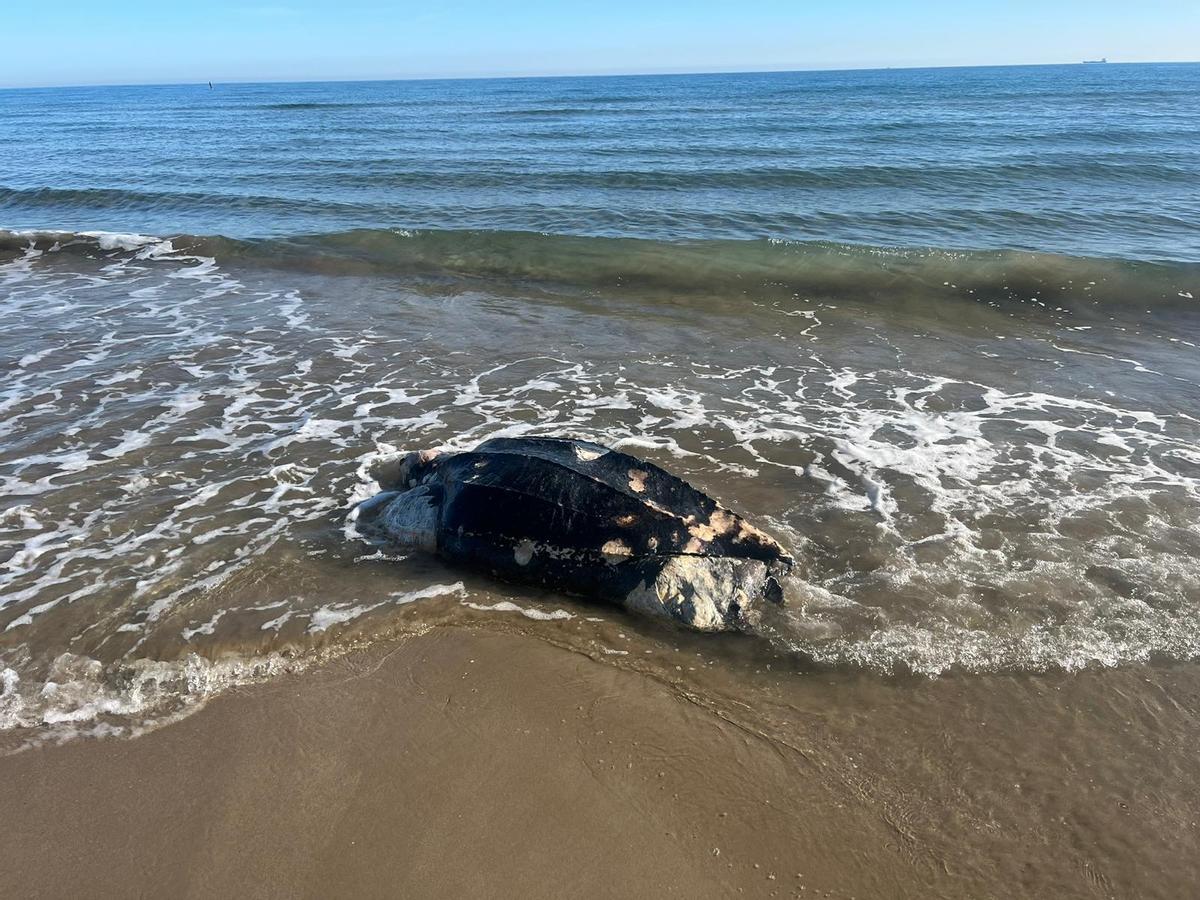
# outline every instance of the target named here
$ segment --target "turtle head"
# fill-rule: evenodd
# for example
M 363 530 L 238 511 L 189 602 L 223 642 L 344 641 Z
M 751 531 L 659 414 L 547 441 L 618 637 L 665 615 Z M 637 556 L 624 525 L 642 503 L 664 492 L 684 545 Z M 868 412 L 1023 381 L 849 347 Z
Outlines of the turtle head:
M 370 467 L 369 472 L 384 491 L 395 490 L 406 490 L 419 484 L 436 468 L 437 462 L 442 453 L 438 450 L 422 450 L 385 458 L 377 461 Z
M 409 490 L 386 490 L 358 505 L 353 514 L 356 530 L 370 540 L 395 546 L 436 552 L 438 528 L 443 491 L 440 485 L 423 484 Z

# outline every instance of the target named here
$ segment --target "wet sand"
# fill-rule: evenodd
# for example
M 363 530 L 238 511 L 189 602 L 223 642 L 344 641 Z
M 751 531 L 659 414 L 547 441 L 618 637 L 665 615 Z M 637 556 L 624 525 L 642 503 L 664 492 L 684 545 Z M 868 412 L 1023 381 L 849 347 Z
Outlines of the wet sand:
M 986 679 L 945 678 L 902 687 L 871 678 L 834 687 L 815 675 L 791 689 L 844 696 L 844 708 L 805 712 L 802 698 L 789 731 L 749 726 L 675 685 L 525 636 L 445 627 L 358 653 L 309 672 L 221 695 L 195 715 L 132 740 L 79 741 L 0 758 L 0 807 L 7 825 L 0 866 L 8 896 L 364 896 L 463 897 L 804 896 L 835 897 L 1185 896 L 1200 874 L 1196 859 L 1195 671 L 1163 670 L 1144 698 L 1132 686 L 1156 680 L 1136 671 L 1038 679 L 1026 697 L 1010 690 L 1010 720 L 989 728 L 975 707 Z M 1152 715 L 1157 728 L 1133 721 L 1111 723 L 1124 744 L 1094 741 L 1086 684 L 1104 681 L 1133 717 Z M 1125 794 L 1111 796 L 1113 767 L 1129 778 Z M 1029 697 L 1052 694 L 1058 717 Z

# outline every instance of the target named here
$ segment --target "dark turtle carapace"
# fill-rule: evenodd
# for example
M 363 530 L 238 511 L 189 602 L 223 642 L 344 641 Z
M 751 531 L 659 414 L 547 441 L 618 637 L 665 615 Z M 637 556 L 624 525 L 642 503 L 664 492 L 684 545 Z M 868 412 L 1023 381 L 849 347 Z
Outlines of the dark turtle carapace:
M 791 571 L 792 560 L 776 541 L 706 495 L 657 466 L 588 441 L 550 438 L 495 438 L 467 452 L 420 451 L 383 461 L 373 471 L 383 491 L 357 508 L 357 528 L 370 538 L 431 551 L 451 563 L 467 566 L 499 577 L 608 601 L 708 631 L 742 628 L 756 621 L 764 602 L 782 603 L 781 579 Z

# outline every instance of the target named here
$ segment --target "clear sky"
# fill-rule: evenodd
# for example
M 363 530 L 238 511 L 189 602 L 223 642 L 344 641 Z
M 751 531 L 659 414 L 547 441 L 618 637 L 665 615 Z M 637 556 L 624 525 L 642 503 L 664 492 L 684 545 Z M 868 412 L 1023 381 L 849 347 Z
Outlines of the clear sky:
M 303 80 L 827 68 L 1068 62 L 1104 56 L 1113 61 L 1190 61 L 1200 58 L 1200 0 L 688 0 L 307 0 L 152 0 L 11 2 L 0 15 L 0 86 L 207 81 Z

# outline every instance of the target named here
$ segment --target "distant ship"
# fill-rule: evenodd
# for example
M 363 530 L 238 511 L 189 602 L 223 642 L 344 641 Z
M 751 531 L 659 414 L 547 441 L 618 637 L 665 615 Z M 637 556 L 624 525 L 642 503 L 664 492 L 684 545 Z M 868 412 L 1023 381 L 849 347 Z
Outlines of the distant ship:
M 1082 64 L 1088 65 L 1107 64 L 1107 58 L 1102 58 L 1098 60 L 1084 60 Z

